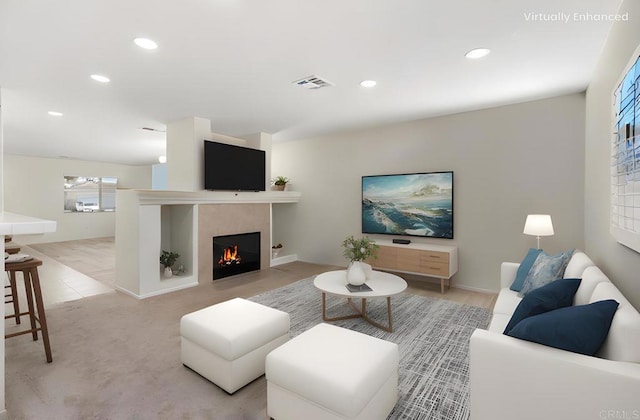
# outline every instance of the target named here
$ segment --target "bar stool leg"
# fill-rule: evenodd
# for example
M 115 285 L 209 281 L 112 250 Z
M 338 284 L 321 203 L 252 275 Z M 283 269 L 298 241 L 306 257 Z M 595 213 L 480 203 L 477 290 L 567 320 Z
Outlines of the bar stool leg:
M 41 291 L 39 277 L 37 268 L 31 268 L 31 278 L 33 282 L 33 286 L 35 297 L 38 313 L 38 318 L 41 328 L 44 346 L 45 347 L 46 359 L 48 363 L 52 363 L 52 355 L 51 351 L 46 318 L 44 306 Z
M 20 313 L 18 297 L 17 290 L 17 285 L 15 272 L 10 272 L 9 277 L 11 292 L 14 311 L 16 322 L 16 324 L 21 324 L 20 317 Z
M 25 288 L 28 306 L 33 340 L 37 341 L 38 337 L 37 333 L 36 318 L 34 307 L 33 296 L 33 292 L 32 288 L 30 270 L 26 269 L 22 271 L 25 285 Z

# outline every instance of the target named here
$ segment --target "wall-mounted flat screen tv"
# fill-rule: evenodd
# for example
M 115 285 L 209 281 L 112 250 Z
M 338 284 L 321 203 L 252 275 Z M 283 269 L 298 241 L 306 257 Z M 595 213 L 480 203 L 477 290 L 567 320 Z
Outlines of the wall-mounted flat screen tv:
M 438 172 L 407 174 L 362 176 L 362 232 L 369 234 L 388 234 L 453 239 L 454 233 L 453 178 L 453 172 Z
M 243 147 L 204 140 L 204 189 L 209 190 L 256 191 L 265 191 L 266 183 L 265 152 L 261 150 Z

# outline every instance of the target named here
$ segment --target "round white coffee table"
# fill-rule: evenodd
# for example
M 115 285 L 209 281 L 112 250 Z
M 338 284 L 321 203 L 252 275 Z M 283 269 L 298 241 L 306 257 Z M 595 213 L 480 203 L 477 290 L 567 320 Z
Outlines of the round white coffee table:
M 403 292 L 407 287 L 406 281 L 396 275 L 384 272 L 376 271 L 372 271 L 365 284 L 369 286 L 372 291 L 352 292 L 347 289 L 347 281 L 346 270 L 339 270 L 322 273 L 318 275 L 314 280 L 314 286 L 322 291 L 322 314 L 323 320 L 329 322 L 360 317 L 372 325 L 388 332 L 393 332 L 391 305 L 391 296 L 396 295 Z M 355 314 L 331 318 L 326 316 L 326 293 L 338 296 L 346 297 L 348 304 L 352 306 L 356 312 Z M 388 326 L 383 325 L 368 317 L 366 310 L 366 301 L 371 298 L 387 298 Z M 353 298 L 362 298 L 360 309 L 352 301 Z

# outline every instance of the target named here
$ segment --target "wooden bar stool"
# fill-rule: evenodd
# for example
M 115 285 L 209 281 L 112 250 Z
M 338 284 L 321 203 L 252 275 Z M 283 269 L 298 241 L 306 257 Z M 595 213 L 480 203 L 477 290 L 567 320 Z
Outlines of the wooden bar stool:
M 5 244 L 5 251 L 9 254 L 14 254 L 19 253 L 20 249 L 20 246 L 12 242 L 12 237 L 10 236 L 5 236 L 4 240 Z
M 19 246 L 15 245 L 13 245 L 5 247 L 5 252 L 7 252 L 9 254 L 15 254 L 19 253 L 21 248 Z
M 5 294 L 5 304 L 13 303 L 14 313 L 11 315 L 6 315 L 5 318 L 6 319 L 14 317 L 17 325 L 21 323 L 20 318 L 20 311 L 18 298 L 16 281 L 14 275 L 13 277 L 7 272 L 9 279 L 9 285 L 5 285 L 5 289 L 10 289 L 9 293 Z
M 12 280 L 8 272 L 7 272 L 9 279 L 9 285 L 5 285 L 5 289 L 10 289 L 10 293 L 5 295 L 5 304 L 13 303 L 14 311 L 14 316 L 12 316 L 16 318 L 16 324 L 20 324 L 20 314 L 18 298 L 15 279 Z M 11 238 L 9 237 L 9 241 L 7 241 L 7 237 L 5 237 L 5 251 L 9 254 L 16 254 L 20 252 L 20 247 L 16 245 L 9 245 Z M 5 315 L 5 319 L 7 318 Z
M 34 341 L 38 341 L 38 331 L 42 332 L 43 343 L 45 349 L 46 359 L 48 363 L 52 363 L 52 357 L 48 333 L 45 311 L 41 291 L 37 267 L 42 265 L 42 261 L 36 258 L 25 261 L 13 263 L 5 263 L 5 269 L 9 274 L 12 285 L 15 285 L 17 272 L 21 271 L 23 275 L 27 297 L 28 311 L 26 312 L 5 316 L 5 319 L 29 314 L 31 329 L 4 335 L 6 339 L 31 333 Z M 13 298 L 17 300 L 17 296 Z

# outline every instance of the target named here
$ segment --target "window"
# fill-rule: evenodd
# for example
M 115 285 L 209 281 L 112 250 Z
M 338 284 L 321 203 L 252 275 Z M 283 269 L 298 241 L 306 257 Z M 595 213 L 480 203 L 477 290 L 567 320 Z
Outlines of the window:
M 613 132 L 611 146 L 611 232 L 615 239 L 622 244 L 640 252 L 640 47 L 632 58 L 619 84 L 616 88 L 613 95 Z
M 64 176 L 64 212 L 92 212 L 115 211 L 115 205 L 117 182 L 117 177 L 93 177 L 71 176 Z

